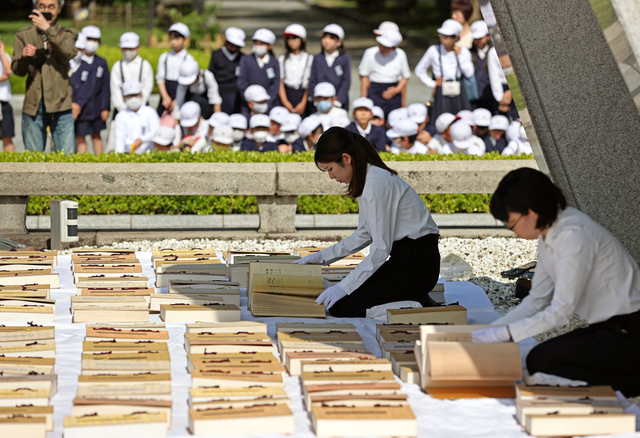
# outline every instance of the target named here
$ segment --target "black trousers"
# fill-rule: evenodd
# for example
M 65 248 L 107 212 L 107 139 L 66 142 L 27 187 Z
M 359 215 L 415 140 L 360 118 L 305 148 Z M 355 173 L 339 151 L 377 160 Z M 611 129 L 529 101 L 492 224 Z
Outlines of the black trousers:
M 533 348 L 526 359 L 527 368 L 530 374 L 542 372 L 576 380 L 581 380 L 593 385 L 609 385 L 620 391 L 627 397 L 640 396 L 640 311 L 631 314 L 615 316 L 604 322 L 591 325 L 551 339 Z
M 329 310 L 332 315 L 338 317 L 365 317 L 367 309 L 379 305 L 391 302 L 409 300 L 417 301 L 426 307 L 437 305 L 428 295 L 438 281 L 440 266 L 440 256 L 438 246 L 438 234 L 430 234 L 414 240 L 407 237 L 393 243 L 389 259 L 370 277 L 357 289 L 350 294 L 335 303 Z

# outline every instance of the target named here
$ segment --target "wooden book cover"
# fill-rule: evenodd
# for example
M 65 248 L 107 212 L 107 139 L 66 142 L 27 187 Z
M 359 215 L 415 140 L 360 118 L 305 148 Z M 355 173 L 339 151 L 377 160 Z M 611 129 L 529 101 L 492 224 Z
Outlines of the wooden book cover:
M 75 284 L 78 289 L 92 288 L 111 287 L 121 288 L 142 287 L 146 288 L 148 286 L 149 278 L 141 276 L 135 277 L 131 275 L 120 275 L 122 276 L 98 274 L 100 275 L 91 276 L 86 278 L 78 278 Z
M 226 303 L 222 296 L 208 295 L 191 295 L 179 294 L 155 293 L 150 296 L 150 304 L 149 309 L 152 311 L 160 311 L 160 304 L 231 304 L 232 303 Z
M 239 400 L 251 398 L 259 399 L 266 398 L 288 398 L 287 394 L 283 387 L 279 386 L 272 386 L 268 387 L 260 386 L 252 387 L 219 387 L 197 388 L 189 388 L 189 406 L 192 407 L 198 403 L 213 401 L 230 400 Z
M 375 359 L 363 360 L 357 359 L 355 360 L 325 360 L 301 361 L 301 371 L 303 374 L 310 372 L 324 372 L 328 371 L 343 372 L 354 372 L 377 371 L 392 371 L 392 366 L 391 362 L 385 359 Z
M 228 274 L 221 272 L 214 273 L 208 272 L 193 272 L 182 269 L 184 270 L 159 273 L 156 274 L 156 287 L 169 287 L 171 282 L 176 281 L 181 281 L 190 280 L 199 283 L 212 280 L 224 280 Z
M 15 249 L 10 250 L 4 250 L 0 251 L 0 257 L 32 257 L 30 256 L 39 257 L 55 257 L 58 255 L 58 251 L 54 250 L 35 250 Z
M 162 423 L 164 428 L 166 421 L 165 413 L 148 413 L 144 412 L 130 415 L 119 415 L 91 416 L 93 415 L 77 417 L 68 416 L 64 418 L 64 428 L 89 427 L 95 427 L 128 424 L 139 424 Z
M 0 290 L 0 297 L 5 298 L 29 298 L 50 299 L 50 294 L 48 289 L 39 289 L 35 290 Z
M 284 386 L 283 377 L 281 373 L 247 372 L 223 371 L 225 370 L 206 370 L 208 371 L 195 370 L 191 372 L 192 382 L 192 387 L 245 387 L 262 386 L 266 387 L 275 386 Z
M 97 304 L 79 304 L 73 308 L 73 323 L 82 323 L 102 321 L 117 322 L 143 322 L 148 321 L 149 315 L 148 307 L 143 309 L 133 306 L 101 306 Z
M 199 362 L 218 363 L 222 364 L 234 362 L 247 363 L 255 362 L 259 363 L 274 362 L 272 361 L 279 362 L 275 355 L 271 352 L 231 353 L 228 352 L 222 353 L 213 352 L 215 353 L 193 354 L 188 354 L 187 357 L 189 361 L 194 363 Z
M 248 373 L 263 372 L 284 374 L 286 371 L 282 364 L 277 361 L 256 360 L 252 361 L 234 361 L 227 359 L 226 360 L 202 361 L 197 361 L 190 360 L 188 370 L 193 373 L 197 371 L 206 372 L 214 371 L 240 373 Z
M 151 340 L 156 341 L 161 340 L 168 341 L 169 335 L 167 331 L 163 329 L 147 328 L 142 327 L 138 329 L 134 328 L 117 328 L 113 326 L 103 326 L 91 327 L 87 326 L 86 333 L 86 340 L 94 340 L 90 338 L 96 338 L 96 340 L 104 339 L 108 340 L 113 339 L 125 341 L 132 340 Z
M 356 332 L 356 327 L 352 324 L 324 323 L 315 324 L 309 323 L 298 322 L 296 323 L 276 323 L 276 331 L 284 333 L 301 332 L 311 333 L 312 332 L 329 332 L 333 331 L 350 332 Z
M 102 255 L 80 254 L 72 254 L 71 259 L 73 263 L 82 263 L 95 261 L 96 262 L 121 261 L 134 262 L 138 262 L 137 256 L 133 253 L 129 253 L 127 254 L 106 254 Z
M 162 304 L 160 307 L 160 315 L 162 320 L 166 322 L 181 322 L 186 321 L 193 322 L 197 321 L 212 322 L 226 322 L 239 321 L 241 312 L 239 307 L 234 305 L 212 304 L 201 305 L 199 304 Z
M 35 418 L 39 417 L 45 419 L 45 431 L 53 431 L 53 406 L 26 406 L 6 407 L 0 407 L 0 419 L 9 420 L 9 423 L 1 424 L 0 426 L 7 435 L 8 437 L 15 436 L 25 437 L 21 432 L 20 435 L 12 435 L 8 430 L 3 428 L 8 424 L 11 424 L 11 420 L 14 420 L 24 418 Z M 37 420 L 37 424 L 42 424 L 41 420 Z M 21 424 L 19 420 L 13 424 Z
M 78 295 L 83 296 L 150 296 L 155 290 L 154 288 L 140 287 L 96 287 L 94 288 L 84 288 L 78 289 Z
M 142 268 L 140 264 L 78 264 L 73 267 L 74 274 L 91 273 L 110 273 L 123 274 L 140 273 L 142 272 Z
M 189 431 L 195 435 L 208 435 L 212 434 L 218 436 L 262 434 L 266 433 L 283 435 L 295 433 L 294 417 L 288 405 L 281 404 L 258 404 L 254 406 L 241 408 L 220 408 L 189 411 Z
M 207 420 L 232 419 L 237 418 L 241 419 L 274 416 L 293 416 L 292 412 L 286 404 L 272 403 L 267 403 L 263 404 L 257 403 L 251 407 L 238 409 L 234 408 L 204 409 L 191 409 L 189 413 L 190 418 L 194 421 Z
M 518 344 L 512 343 L 488 344 L 481 344 L 469 342 L 435 342 L 429 341 L 427 345 L 429 361 L 428 366 L 431 378 L 435 380 L 501 380 L 514 381 L 522 378 L 522 367 Z
M 9 326 L 7 327 L 0 327 L 0 343 L 30 341 L 49 339 L 55 339 L 55 327 L 51 326 Z
M 602 435 L 632 433 L 636 431 L 636 418 L 635 414 L 601 414 L 579 415 L 559 415 L 551 414 L 549 415 L 534 415 L 526 417 L 525 429 L 527 433 L 533 436 L 565 436 L 567 437 L 589 435 Z
M 114 340 L 104 340 L 102 341 L 83 341 L 83 351 L 88 353 L 99 352 L 127 352 L 150 351 L 168 351 L 168 347 L 167 342 L 161 341 L 148 341 L 126 342 L 118 342 Z
M 51 269 L 46 270 L 34 270 L 14 272 L 8 271 L 0 271 L 0 285 L 4 286 L 17 285 L 21 286 L 34 284 L 47 285 L 49 286 L 46 288 L 59 289 L 59 274 L 54 274 L 50 273 Z M 49 274 L 45 272 L 49 270 Z
M 80 247 L 76 248 L 71 249 L 72 254 L 91 254 L 95 255 L 118 254 L 135 254 L 135 250 L 131 249 L 120 249 L 104 247 L 95 248 L 89 247 Z
M 0 356 L 9 357 L 32 357 L 55 358 L 55 344 L 53 341 L 48 343 L 35 341 L 22 346 L 18 345 L 0 346 Z
M 50 266 L 56 266 L 56 259 L 53 257 L 47 257 L 29 256 L 27 257 L 0 257 L 0 266 L 7 266 L 9 267 L 17 265 L 31 266 L 35 265 Z
M 18 322 L 49 323 L 53 323 L 53 319 L 55 311 L 51 306 L 33 305 L 10 306 L 2 305 L 0 304 L 0 320 L 4 322 Z
M 187 254 L 203 255 L 210 254 L 216 255 L 215 249 L 211 248 L 175 248 L 165 248 L 161 249 L 152 249 L 152 256 L 155 257 L 170 255 L 174 254 L 178 255 Z
M 153 407 L 166 408 L 172 408 L 172 400 L 129 399 L 95 398 L 76 397 L 73 401 L 74 406 L 86 405 L 110 405 L 117 404 L 129 406 Z
M 258 345 L 268 344 L 273 346 L 273 342 L 268 334 L 263 332 L 254 333 L 250 332 L 222 333 L 201 332 L 199 333 L 185 333 L 185 339 L 188 345 L 207 345 L 226 344 L 254 342 Z
M 385 331 L 380 331 L 379 340 L 380 343 L 408 341 L 409 342 L 414 342 L 420 339 L 420 335 L 419 330 L 407 331 L 409 330 L 397 330 L 389 331 L 383 330 Z
M 5 285 L 0 284 L 0 291 L 21 291 L 42 290 L 48 290 L 50 285 L 44 284 L 30 283 L 32 284 Z
M 597 400 L 617 400 L 617 396 L 614 390 L 609 386 L 570 387 L 562 386 L 530 386 L 523 384 L 516 384 L 516 390 L 517 398 L 521 400 L 547 400 L 570 401 L 577 401 L 586 399 Z
M 333 371 L 313 372 L 302 372 L 301 377 L 303 385 L 335 384 L 346 383 L 372 383 L 384 381 L 395 381 L 394 374 L 389 370 L 385 371 L 375 371 L 353 372 L 337 372 Z
M 212 280 L 192 279 L 184 279 L 180 280 L 171 280 L 169 288 L 180 287 L 185 287 L 220 288 L 224 288 L 228 287 L 233 288 L 239 288 L 240 284 L 237 282 L 225 280 L 216 279 Z
M 103 304 L 107 305 L 116 304 L 122 304 L 131 305 L 133 304 L 148 305 L 147 300 L 142 296 L 86 296 L 80 295 L 78 296 L 71 296 L 71 303 L 72 307 L 81 304 Z
M 46 436 L 47 426 L 47 420 L 45 416 L 14 416 L 8 417 L 0 418 L 0 428 L 2 431 L 4 436 L 11 437 L 32 438 L 43 438 Z
M 166 325 L 163 323 L 154 323 L 146 322 L 144 323 L 120 323 L 116 324 L 106 323 L 97 323 L 87 324 L 86 328 L 99 329 L 107 328 L 124 329 L 144 329 L 166 331 Z
M 0 357 L 0 372 L 3 376 L 14 375 L 29 375 L 34 373 L 41 374 L 51 374 L 56 360 L 52 358 L 38 358 L 34 357 L 30 358 L 18 357 Z
M 387 310 L 387 324 L 400 323 L 414 323 L 418 324 L 437 323 L 445 323 L 463 325 L 467 325 L 467 309 L 462 306 L 441 306 L 437 307 L 416 308 L 408 309 L 391 309 Z
M 409 406 L 387 406 L 382 405 L 373 407 L 363 406 L 359 407 L 343 406 L 312 406 L 312 425 L 317 436 L 417 436 L 418 427 L 416 418 Z
M 41 389 L 19 388 L 14 390 L 0 389 L 0 406 L 7 406 L 7 402 L 11 405 L 21 405 L 25 404 L 42 405 L 47 405 L 50 394 L 49 389 Z M 39 400 L 44 400 L 44 403 L 40 403 Z
M 471 342 L 471 331 L 489 327 L 489 325 L 464 325 L 442 324 L 419 325 L 420 335 L 420 343 L 424 346 L 428 340 L 436 340 L 442 342 L 448 341 L 457 342 Z M 424 353 L 416 354 L 418 364 L 422 372 L 426 367 L 427 356 L 425 351 Z
M 156 274 L 161 274 L 165 275 L 170 274 L 186 274 L 207 275 L 216 276 L 213 278 L 219 278 L 223 279 L 227 277 L 228 273 L 228 268 L 226 265 L 219 263 L 172 263 L 166 264 L 156 269 Z
M 616 401 L 608 400 L 597 401 L 595 400 L 584 400 L 571 402 L 559 400 L 520 400 L 516 399 L 516 418 L 522 426 L 526 426 L 526 417 L 533 415 L 548 415 L 552 414 L 561 415 L 587 415 L 595 413 L 619 414 L 624 413 L 624 407 Z
M 286 352 L 283 356 L 283 361 L 291 376 L 300 375 L 301 371 L 301 365 L 302 361 L 329 360 L 337 361 L 338 360 L 373 360 L 377 359 L 377 356 L 363 352 L 354 352 L 344 351 L 340 352 L 322 351 L 318 351 L 314 352 Z
M 50 397 L 53 397 L 57 392 L 57 374 L 28 374 L 26 375 L 10 375 L 0 376 L 0 388 L 7 390 L 13 390 L 27 387 L 31 389 L 45 389 L 49 390 Z
M 140 352 L 131 352 L 115 353 L 111 352 L 89 353 L 83 353 L 82 358 L 82 370 L 108 370 L 112 371 L 123 370 L 139 370 L 143 372 L 152 371 L 170 370 L 170 357 L 167 351 L 155 352 L 142 351 Z
M 15 277 L 24 277 L 46 275 L 52 275 L 54 270 L 50 267 L 31 267 L 25 270 L 20 269 L 5 271 L 4 270 L 0 271 L 0 282 L 2 282 L 4 278 Z

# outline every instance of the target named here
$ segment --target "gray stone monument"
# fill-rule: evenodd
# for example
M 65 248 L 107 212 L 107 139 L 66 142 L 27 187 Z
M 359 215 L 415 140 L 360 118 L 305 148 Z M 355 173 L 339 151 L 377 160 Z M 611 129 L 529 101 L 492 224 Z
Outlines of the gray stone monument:
M 619 238 L 636 260 L 640 262 L 640 116 L 629 88 L 633 85 L 625 68 L 638 68 L 633 52 L 621 46 L 630 42 L 617 38 L 604 38 L 611 23 L 600 23 L 602 8 L 611 7 L 609 0 L 536 0 L 479 0 L 481 7 L 511 87 L 510 73 L 514 74 L 526 108 L 520 103 L 518 107 L 541 170 L 547 169 L 556 184 L 562 188 L 570 204 L 589 215 Z M 612 8 L 603 15 L 618 20 Z M 517 93 L 513 96 L 518 105 Z

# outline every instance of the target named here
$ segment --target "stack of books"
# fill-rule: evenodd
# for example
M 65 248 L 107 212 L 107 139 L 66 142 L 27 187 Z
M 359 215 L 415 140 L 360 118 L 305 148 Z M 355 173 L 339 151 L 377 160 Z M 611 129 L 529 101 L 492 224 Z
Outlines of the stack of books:
M 229 270 L 229 277 L 230 281 L 238 282 L 242 288 L 246 288 L 248 284 L 249 267 L 250 263 L 275 263 L 286 264 L 291 262 L 300 258 L 299 256 L 288 253 L 276 252 L 252 252 L 230 251 L 225 253 L 225 257 Z
M 392 361 L 394 373 L 402 380 L 407 383 L 420 383 L 420 378 L 414 351 L 416 341 L 418 341 L 420 336 L 420 326 L 416 324 L 378 324 L 376 327 L 376 337 L 379 343 L 383 356 Z
M 229 274 L 228 267 L 219 260 L 213 249 L 203 249 L 196 248 L 192 249 L 182 249 L 178 250 L 170 249 L 154 250 L 152 254 L 156 277 L 156 288 L 170 287 L 170 282 L 185 281 L 191 281 L 204 282 L 214 280 L 226 280 Z
M 248 322 L 210 324 L 198 323 L 186 324 L 185 344 L 188 354 L 188 368 L 192 378 L 192 385 L 189 391 L 189 430 L 195 435 L 210 435 L 219 436 L 259 434 L 291 434 L 295 430 L 293 414 L 290 409 L 290 401 L 284 389 L 285 369 L 273 353 L 274 345 L 267 333 L 267 324 L 260 322 Z
M 387 310 L 387 324 L 450 324 L 467 325 L 467 309 L 459 305 L 447 305 L 449 306 L 429 307 L 411 308 L 391 309 Z
M 78 379 L 78 388 L 71 415 L 64 420 L 65 436 L 79 437 L 92 436 L 115 432 L 122 435 L 148 437 L 165 436 L 171 420 L 171 368 L 168 344 L 169 335 L 163 324 L 88 324 L 83 344 L 82 371 Z
M 344 266 L 354 266 L 358 264 L 367 257 L 361 252 L 357 252 L 347 256 L 333 263 L 329 266 L 335 267 Z M 324 249 L 329 247 L 300 247 L 298 248 L 294 248 L 293 253 L 298 256 L 303 257 L 319 252 Z
M 618 434 L 635 432 L 636 426 L 636 414 L 625 414 L 623 406 L 619 404 L 615 391 L 609 386 L 570 387 L 544 386 L 527 386 L 519 383 L 516 387 L 516 420 L 525 428 L 527 433 L 533 436 L 569 436 Z
M 44 438 L 47 431 L 53 431 L 53 406 L 48 403 L 57 391 L 57 378 L 54 373 L 55 355 L 55 327 L 32 325 L 27 326 L 0 327 L 0 428 L 5 436 L 12 436 Z
M 224 304 L 240 305 L 240 299 L 241 295 L 239 283 L 222 280 L 213 280 L 200 282 L 189 280 L 171 281 L 168 294 L 154 294 L 155 298 L 163 297 L 163 300 L 173 300 L 172 295 L 182 298 L 187 297 L 195 299 L 204 298 Z M 159 310 L 159 304 L 167 304 L 167 302 L 153 300 L 152 310 L 157 304 Z
M 326 315 L 324 306 L 316 303 L 316 299 L 324 290 L 324 280 L 321 266 L 317 265 L 278 264 L 264 263 L 250 263 L 249 268 L 249 284 L 247 288 L 248 308 L 254 316 L 310 317 L 324 318 Z
M 112 292 L 117 295 L 127 296 L 139 289 L 146 289 L 148 285 L 148 278 L 142 275 L 142 267 L 133 250 L 102 248 L 73 248 L 72 253 L 72 269 L 75 284 L 79 291 L 77 295 L 93 295 L 94 290 L 98 296 L 104 292 Z
M 420 374 L 420 382 L 423 390 L 433 397 L 443 399 L 476 398 L 515 398 L 514 381 L 522 378 L 522 366 L 518 344 L 514 343 L 484 344 L 471 342 L 471 331 L 487 327 L 475 325 L 421 325 L 420 330 L 420 340 L 415 343 L 415 354 Z

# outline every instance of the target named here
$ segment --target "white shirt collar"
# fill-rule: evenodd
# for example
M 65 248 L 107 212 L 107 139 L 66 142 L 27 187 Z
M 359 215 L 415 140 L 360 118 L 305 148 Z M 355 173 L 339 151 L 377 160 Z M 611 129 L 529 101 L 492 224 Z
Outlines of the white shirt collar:
M 325 50 L 325 59 L 329 67 L 333 66 L 332 65 L 339 55 L 339 51 L 337 50 L 335 50 L 332 54 L 328 54 Z
M 270 60 L 270 56 L 269 53 L 267 53 L 261 58 L 256 55 L 253 56 L 255 56 L 259 67 L 262 68 L 267 64 L 268 64 Z
M 223 45 L 221 49 L 224 56 L 230 61 L 231 61 L 235 60 L 240 53 L 239 51 L 234 53 L 231 52 Z
M 357 130 L 358 132 L 361 136 L 365 136 L 369 134 L 371 131 L 371 123 L 369 122 L 367 126 L 364 130 L 361 128 L 357 122 L 354 122 Z
M 90 55 L 92 56 L 86 56 L 88 55 L 84 54 L 81 56 L 81 60 L 91 65 L 94 61 L 95 57 L 95 54 Z
M 490 48 L 488 43 L 483 49 L 477 48 L 477 52 L 480 59 L 485 59 L 486 56 Z

